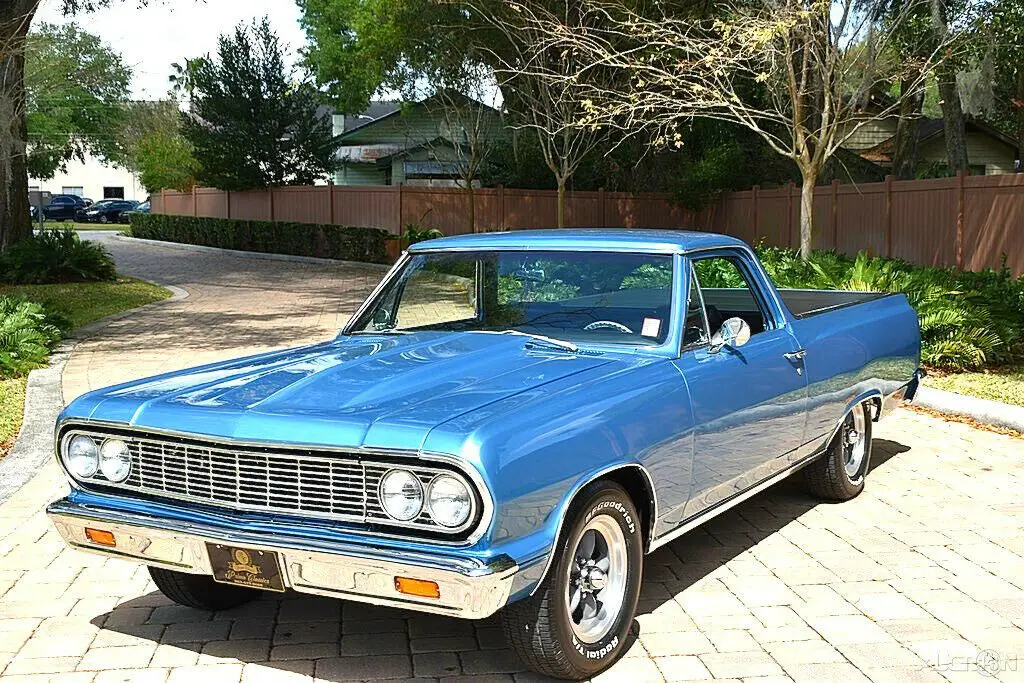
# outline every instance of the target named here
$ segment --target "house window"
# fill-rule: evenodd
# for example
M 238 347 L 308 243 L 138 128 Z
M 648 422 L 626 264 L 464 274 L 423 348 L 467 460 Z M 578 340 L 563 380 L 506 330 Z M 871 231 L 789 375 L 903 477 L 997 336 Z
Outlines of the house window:
M 61 194 L 75 195 L 80 197 L 84 196 L 84 188 L 81 186 L 63 186 L 62 189 Z
M 103 189 L 103 199 L 124 199 L 124 187 L 109 187 L 105 186 Z

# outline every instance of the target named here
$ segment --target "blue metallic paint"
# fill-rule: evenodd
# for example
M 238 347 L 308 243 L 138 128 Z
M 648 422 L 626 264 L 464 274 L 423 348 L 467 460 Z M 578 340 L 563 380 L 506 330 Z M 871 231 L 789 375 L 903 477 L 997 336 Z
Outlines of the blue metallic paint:
M 524 347 L 524 338 L 478 333 L 421 332 L 397 336 L 373 335 L 341 336 L 330 342 L 176 372 L 86 394 L 69 405 L 60 419 L 94 420 L 236 440 L 340 448 L 370 448 L 454 455 L 478 472 L 492 493 L 495 509 L 490 527 L 473 545 L 444 546 L 420 540 L 373 537 L 374 546 L 486 561 L 507 555 L 520 565 L 512 599 L 528 594 L 542 578 L 573 496 L 592 479 L 621 467 L 640 468 L 653 484 L 656 499 L 653 537 L 662 536 L 711 505 L 776 473 L 819 448 L 851 405 L 867 396 L 891 394 L 916 376 L 919 347 L 916 318 L 903 296 L 892 296 L 796 320 L 785 308 L 749 248 L 733 238 L 700 233 L 624 230 L 564 230 L 472 235 L 413 244 L 411 252 L 445 249 L 577 249 L 675 253 L 674 308 L 678 312 L 687 295 L 688 251 L 734 249 L 748 260 L 776 320 L 776 329 L 754 337 L 747 347 L 710 354 L 706 348 L 680 352 L 682 316 L 674 315 L 670 338 L 663 347 L 637 348 L 583 345 L 588 354 Z M 342 524 L 261 517 L 74 490 L 72 500 L 83 504 L 212 523 L 238 524 L 270 534 L 287 533 L 348 543 L 367 543 L 367 538 Z M 774 357 L 756 376 L 743 376 L 749 362 L 798 347 L 806 348 L 805 375 Z

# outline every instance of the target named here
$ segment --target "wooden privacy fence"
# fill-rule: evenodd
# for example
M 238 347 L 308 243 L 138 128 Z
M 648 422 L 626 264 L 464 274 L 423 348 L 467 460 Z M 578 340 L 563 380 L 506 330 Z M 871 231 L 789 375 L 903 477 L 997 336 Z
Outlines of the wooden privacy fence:
M 903 181 L 888 179 L 881 183 L 821 186 L 816 189 L 814 207 L 814 247 L 853 254 L 863 249 L 873 254 L 897 257 L 922 265 L 962 267 L 966 269 L 999 268 L 1003 253 L 1015 275 L 1024 274 L 1024 174 Z M 155 213 L 377 227 L 397 234 L 406 223 L 419 222 L 449 235 L 467 233 L 467 195 L 462 189 L 407 186 L 376 186 L 362 187 L 312 186 L 229 193 L 200 187 L 191 192 L 164 192 L 152 202 Z M 748 242 L 793 247 L 799 244 L 799 188 L 791 185 L 781 188 L 728 192 L 701 212 L 687 211 L 665 195 L 604 192 L 569 192 L 566 197 L 566 224 L 571 227 L 636 227 L 700 229 L 734 235 Z M 555 227 L 557 195 L 552 191 L 488 188 L 474 190 L 477 231 Z
M 230 192 L 208 188 L 196 188 L 190 192 L 165 191 L 153 199 L 153 212 L 175 215 L 333 224 L 361 227 L 377 227 L 398 235 L 409 222 L 439 228 L 448 236 L 470 232 L 468 220 L 468 193 L 462 189 L 403 185 L 348 187 L 325 185 L 319 186 L 285 187 L 254 191 Z M 694 224 L 695 214 L 674 203 L 670 195 L 656 194 L 631 195 L 626 193 L 596 191 L 592 192 L 567 192 L 566 223 L 568 227 L 633 227 L 684 228 Z M 477 188 L 473 192 L 477 232 L 555 227 L 557 223 L 557 192 L 506 188 Z

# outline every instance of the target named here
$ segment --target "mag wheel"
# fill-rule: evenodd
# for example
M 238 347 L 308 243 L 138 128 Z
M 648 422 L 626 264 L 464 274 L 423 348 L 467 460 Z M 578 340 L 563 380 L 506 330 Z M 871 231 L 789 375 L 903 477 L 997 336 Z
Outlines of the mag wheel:
M 871 408 L 869 403 L 862 403 L 854 408 L 846 417 L 827 448 L 823 456 L 804 468 L 805 479 L 811 492 L 817 496 L 827 500 L 842 501 L 852 499 L 863 490 L 870 459 L 872 442 L 872 431 Z
M 527 666 L 542 674 L 559 678 L 578 680 L 589 677 L 610 666 L 623 652 L 635 613 L 642 570 L 642 534 L 638 515 L 630 498 L 622 488 L 610 482 L 601 482 L 581 494 L 582 504 L 574 506 L 556 550 L 560 554 L 554 561 L 546 579 L 532 596 L 508 607 L 503 613 L 503 625 L 510 644 Z

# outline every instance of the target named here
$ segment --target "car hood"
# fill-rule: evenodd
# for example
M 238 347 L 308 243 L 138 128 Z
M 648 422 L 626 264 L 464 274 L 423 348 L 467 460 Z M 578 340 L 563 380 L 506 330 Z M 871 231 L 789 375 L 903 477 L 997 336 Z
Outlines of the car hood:
M 63 417 L 129 424 L 137 428 L 181 432 L 253 442 L 278 442 L 345 447 L 418 449 L 434 426 L 481 407 L 534 388 L 612 363 L 629 363 L 632 354 L 575 354 L 563 350 L 532 347 L 524 337 L 475 333 L 419 333 L 406 335 L 342 337 L 333 342 L 235 360 L 155 377 L 86 394 L 68 407 Z

